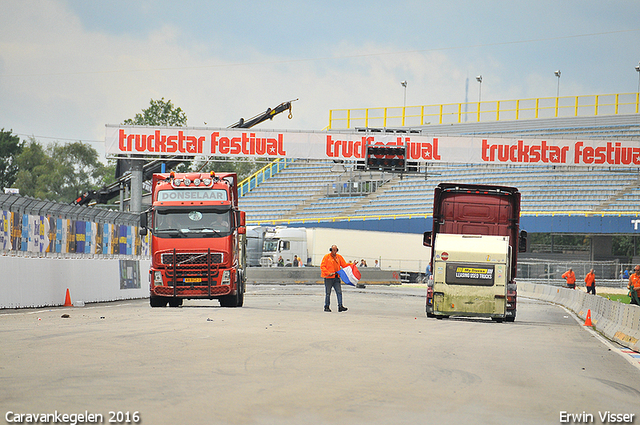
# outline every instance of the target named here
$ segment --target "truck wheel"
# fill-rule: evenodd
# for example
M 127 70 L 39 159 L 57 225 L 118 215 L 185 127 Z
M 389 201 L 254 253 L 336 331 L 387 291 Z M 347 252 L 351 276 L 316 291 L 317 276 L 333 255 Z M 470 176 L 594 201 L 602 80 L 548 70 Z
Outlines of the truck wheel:
M 434 318 L 437 316 L 432 313 L 428 312 L 427 312 L 426 314 L 427 318 Z
M 244 273 L 238 272 L 237 277 L 239 283 L 238 284 L 238 288 L 237 307 L 243 307 L 244 295 L 246 288 L 246 282 L 244 278 Z
M 502 323 L 504 319 L 503 318 L 499 318 L 493 317 L 491 319 L 496 322 L 498 323 Z
M 181 298 L 170 298 L 168 302 L 170 307 L 178 307 L 182 305 L 183 303 L 183 299 Z
M 153 307 L 164 307 L 166 306 L 168 301 L 166 298 L 162 297 L 150 297 L 150 306 Z
M 244 295 L 244 291 L 243 289 L 238 291 L 236 302 L 236 307 L 242 307 L 243 305 Z
M 515 320 L 515 314 L 514 316 L 510 316 L 505 318 L 505 321 L 508 322 L 514 322 Z
M 219 299 L 220 305 L 222 307 L 235 307 L 242 306 L 242 304 L 238 305 L 238 294 L 234 295 L 228 295 L 224 296 Z
M 235 295 L 227 295 L 220 298 L 219 300 L 222 307 L 242 307 L 244 298 L 245 284 L 240 273 L 236 274 L 237 290 Z

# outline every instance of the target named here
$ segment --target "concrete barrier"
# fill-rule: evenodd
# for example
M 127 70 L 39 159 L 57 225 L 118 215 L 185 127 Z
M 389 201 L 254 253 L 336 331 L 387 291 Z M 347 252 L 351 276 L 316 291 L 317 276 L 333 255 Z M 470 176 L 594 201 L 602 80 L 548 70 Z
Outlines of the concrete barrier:
M 319 267 L 249 267 L 247 270 L 247 283 L 256 284 L 284 284 L 288 283 L 303 284 L 324 284 Z M 361 273 L 361 278 L 359 283 L 367 285 L 383 284 L 387 285 L 394 284 L 401 284 L 399 272 L 382 270 L 375 268 L 358 268 Z
M 527 282 L 519 282 L 518 287 L 519 295 L 542 300 L 562 305 L 575 313 L 584 321 L 589 311 L 591 312 L 591 319 L 594 329 L 609 339 L 640 353 L 640 306 L 630 305 L 609 300 L 605 298 L 588 294 L 582 291 L 556 287 L 550 285 Z
M 149 260 L 122 260 L 114 258 L 110 259 L 80 258 L 61 259 L 57 258 L 37 258 L 13 256 L 0 256 L 0 308 L 18 308 L 52 306 L 64 305 L 67 288 L 69 289 L 71 300 L 74 305 L 90 302 L 99 302 L 148 297 L 149 292 L 148 279 Z

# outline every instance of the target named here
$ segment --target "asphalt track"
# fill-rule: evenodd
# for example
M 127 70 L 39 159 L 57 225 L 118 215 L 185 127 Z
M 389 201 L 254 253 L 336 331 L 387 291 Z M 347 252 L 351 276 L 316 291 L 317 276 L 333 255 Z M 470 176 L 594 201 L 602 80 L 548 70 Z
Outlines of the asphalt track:
M 147 300 L 94 304 L 83 307 L 0 311 L 0 423 L 16 423 L 17 414 L 102 414 L 102 423 L 132 423 L 133 413 L 137 411 L 142 424 L 562 424 L 562 414 L 592 414 L 594 423 L 601 423 L 599 412 L 634 415 L 633 421 L 640 424 L 640 370 L 560 307 L 520 297 L 516 323 L 497 323 L 481 319 L 427 319 L 424 312 L 424 289 L 404 286 L 343 289 L 348 312 L 337 313 L 333 296 L 333 313 L 322 312 L 323 289 L 320 285 L 249 285 L 244 308 L 222 308 L 214 301 L 187 301 L 183 307 L 151 309 Z

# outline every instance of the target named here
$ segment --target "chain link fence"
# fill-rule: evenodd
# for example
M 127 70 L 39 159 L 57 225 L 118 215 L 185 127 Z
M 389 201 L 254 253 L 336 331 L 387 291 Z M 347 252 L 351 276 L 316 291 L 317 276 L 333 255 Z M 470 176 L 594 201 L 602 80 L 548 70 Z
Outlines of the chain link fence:
M 108 257 L 127 258 L 148 257 L 149 248 L 148 237 L 141 237 L 138 233 L 139 216 L 133 213 L 65 204 L 12 194 L 0 194 L 0 255 L 32 256 L 37 257 L 59 257 L 63 258 L 104 256 Z
M 589 271 L 593 268 L 596 278 L 596 285 L 601 286 L 626 288 L 629 279 L 624 274 L 625 270 L 632 270 L 636 265 L 626 264 L 616 261 L 567 261 L 527 260 L 518 262 L 517 281 L 524 280 L 558 286 L 565 286 L 565 280 L 561 277 L 569 268 L 573 269 L 576 276 L 576 283 L 580 286 L 584 286 L 584 278 Z

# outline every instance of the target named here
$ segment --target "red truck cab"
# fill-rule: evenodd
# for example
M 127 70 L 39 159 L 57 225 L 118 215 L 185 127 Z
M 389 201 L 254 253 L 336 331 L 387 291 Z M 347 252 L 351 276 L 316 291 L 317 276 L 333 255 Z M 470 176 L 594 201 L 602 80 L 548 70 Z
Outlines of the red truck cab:
M 152 206 L 140 216 L 141 235 L 151 231 L 150 251 L 152 256 L 150 271 L 150 303 L 151 307 L 180 306 L 184 299 L 218 299 L 222 307 L 242 307 L 244 298 L 246 261 L 245 214 L 238 207 L 237 175 L 233 173 L 154 173 L 152 183 Z

